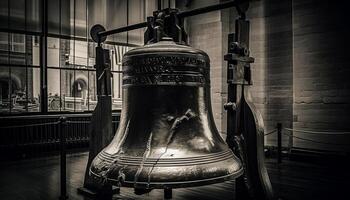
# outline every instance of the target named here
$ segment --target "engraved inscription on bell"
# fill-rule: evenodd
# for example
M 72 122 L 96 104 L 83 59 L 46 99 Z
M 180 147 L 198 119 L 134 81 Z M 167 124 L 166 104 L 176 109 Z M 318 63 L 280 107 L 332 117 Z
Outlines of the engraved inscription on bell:
M 175 55 L 173 56 L 169 55 L 165 56 L 161 55 L 143 55 L 141 56 L 135 56 L 131 59 L 126 58 L 126 61 L 123 62 L 123 86 L 125 87 L 135 85 L 182 85 L 203 86 L 206 80 L 206 75 L 208 72 L 208 68 L 204 59 L 197 58 L 193 57 Z

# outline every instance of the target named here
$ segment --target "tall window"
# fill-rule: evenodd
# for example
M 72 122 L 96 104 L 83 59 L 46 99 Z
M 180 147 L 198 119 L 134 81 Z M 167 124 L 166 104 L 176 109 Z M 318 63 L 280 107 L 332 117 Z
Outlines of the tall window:
M 96 91 L 95 54 L 95 43 L 90 39 L 89 30 L 95 24 L 101 24 L 108 29 L 115 28 L 145 21 L 145 8 L 154 10 L 157 1 L 134 0 L 15 0 L 0 0 L 0 114 L 9 114 L 23 112 L 38 112 L 45 110 L 50 112 L 65 111 L 79 112 L 93 110 L 97 103 Z M 110 50 L 112 65 L 112 86 L 113 110 L 120 109 L 122 96 L 121 83 L 121 64 L 123 54 L 132 48 L 143 44 L 143 30 L 141 29 L 107 37 L 104 47 Z M 41 54 L 41 37 L 45 28 L 48 30 L 46 54 Z M 47 1 L 47 18 L 42 18 L 43 2 Z M 40 66 L 42 55 L 47 56 L 47 66 Z M 47 78 L 47 87 L 43 87 L 40 77 Z M 47 108 L 43 110 L 43 105 L 42 100 L 47 101 Z M 47 19 L 47 27 L 43 27 L 43 22 Z M 42 94 L 44 90 L 48 91 Z
M 39 17 L 41 13 L 39 5 L 40 0 L 32 0 L 27 2 L 26 0 L 11 1 L 2 0 L 4 1 L 0 1 L 0 113 L 36 112 L 38 112 L 40 107 L 40 76 L 39 55 L 34 51 L 34 47 L 39 47 L 39 34 L 38 30 L 40 30 Z

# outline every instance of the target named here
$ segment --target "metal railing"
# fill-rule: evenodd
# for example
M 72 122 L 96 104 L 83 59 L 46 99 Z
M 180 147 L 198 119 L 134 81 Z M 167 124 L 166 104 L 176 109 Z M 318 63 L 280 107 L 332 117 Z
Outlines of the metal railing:
M 57 144 L 60 154 L 60 195 L 59 199 L 68 199 L 67 191 L 66 178 L 66 160 L 67 148 L 70 144 L 79 142 L 81 140 L 88 143 L 89 139 L 89 131 L 76 131 L 80 128 L 76 126 L 89 126 L 90 121 L 82 120 L 82 118 L 79 119 L 69 118 L 65 116 L 61 116 L 58 119 L 53 117 L 53 120 L 49 122 L 35 123 L 26 124 L 20 125 L 16 125 L 0 126 L 1 133 L 4 133 L 4 130 L 15 130 L 18 132 L 18 129 L 24 129 L 28 131 L 28 129 L 42 129 L 48 131 L 47 133 L 39 132 L 41 133 L 35 132 L 35 134 L 25 135 L 21 138 L 17 138 L 16 143 L 13 145 L 18 147 L 20 144 L 25 145 L 29 145 L 29 143 L 24 142 L 20 140 L 31 141 L 30 144 Z M 117 128 L 119 121 L 112 121 L 113 129 L 114 130 Z M 9 132 L 13 134 L 13 131 Z
M 59 143 L 60 139 L 59 130 L 60 132 L 59 120 L 62 115 L 38 115 L 36 116 L 23 116 L 0 118 L 0 148 L 1 160 L 14 160 L 26 157 L 34 157 L 48 154 L 58 152 L 60 148 Z M 67 118 L 67 125 L 68 127 L 66 131 L 67 149 L 78 150 L 87 149 L 89 144 L 89 125 L 91 118 L 91 113 L 86 114 L 64 114 Z M 113 120 L 112 129 L 114 132 L 117 128 L 119 120 L 119 113 L 113 113 Z

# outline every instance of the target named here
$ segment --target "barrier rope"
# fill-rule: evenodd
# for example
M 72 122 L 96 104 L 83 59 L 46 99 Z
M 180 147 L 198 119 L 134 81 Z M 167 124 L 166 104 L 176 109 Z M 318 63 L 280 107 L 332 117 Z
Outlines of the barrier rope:
M 30 127 L 39 126 L 54 125 L 56 125 L 60 123 L 59 121 L 55 122 L 42 123 L 34 124 L 20 125 L 8 126 L 4 126 L 0 127 L 0 129 L 4 129 L 19 128 Z
M 267 132 L 269 133 L 264 134 L 264 136 L 266 136 L 274 133 L 277 132 L 277 129 L 274 129 L 274 130 Z
M 282 128 L 287 131 L 291 131 L 308 134 L 313 135 L 346 135 L 350 134 L 350 132 L 343 131 L 337 132 L 339 131 L 316 131 L 304 130 L 288 128 Z M 297 139 L 306 141 L 311 142 L 328 145 L 334 145 L 345 146 L 349 146 L 349 144 L 343 144 L 327 142 L 318 141 L 302 137 L 293 135 L 292 134 L 284 133 L 283 133 L 281 129 L 281 133 L 286 136 L 295 138 Z M 277 132 L 277 128 L 273 130 L 267 133 L 263 135 L 266 136 L 274 133 Z
M 308 134 L 313 135 L 317 135 L 315 134 L 322 135 L 345 135 L 350 134 L 350 132 L 342 131 L 339 132 L 335 131 L 327 131 L 329 132 L 321 131 L 316 131 L 304 130 L 288 128 L 282 128 L 287 131 L 291 131 Z M 8 126 L 4 126 L 0 127 L 0 129 L 22 128 L 29 127 L 53 125 L 55 125 L 60 124 L 60 120 L 55 122 L 40 123 L 34 124 L 20 125 Z M 349 144 L 342 144 L 326 142 L 316 141 L 311 139 L 305 138 L 282 132 L 282 134 L 291 137 L 301 140 L 322 144 L 330 145 L 349 146 Z M 90 121 L 67 121 L 67 123 L 72 124 L 90 124 Z M 264 134 L 264 136 L 270 135 L 278 131 L 275 129 Z M 117 121 L 112 121 L 112 123 L 120 123 Z
M 21 125 L 5 126 L 0 126 L 0 129 L 4 129 L 19 128 L 31 127 L 40 126 L 55 125 L 60 124 L 60 121 L 58 121 L 54 122 L 41 123 L 31 124 Z M 90 121 L 66 121 L 66 123 L 73 124 L 90 124 Z M 112 121 L 112 123 L 119 123 L 119 121 Z
M 345 144 L 333 143 L 325 142 L 317 141 L 301 137 L 292 135 L 291 134 L 283 133 L 281 133 L 290 137 L 291 137 L 301 140 L 302 140 L 315 143 L 330 145 L 343 146 L 349 146 L 349 144 Z
M 67 123 L 74 124 L 90 124 L 91 121 L 67 121 Z M 112 123 L 119 123 L 119 121 L 112 121 Z
M 67 121 L 67 123 L 72 124 L 88 124 L 91 122 L 89 121 Z
M 288 128 L 284 128 L 285 130 L 290 131 L 298 132 L 303 133 L 310 134 L 327 135 L 343 135 L 350 134 L 350 132 L 336 131 L 316 131 L 304 130 L 296 129 Z

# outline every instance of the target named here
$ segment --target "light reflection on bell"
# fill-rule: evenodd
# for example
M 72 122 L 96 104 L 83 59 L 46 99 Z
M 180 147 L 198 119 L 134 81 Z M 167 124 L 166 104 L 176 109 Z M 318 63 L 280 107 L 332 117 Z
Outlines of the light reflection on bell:
M 119 128 L 113 140 L 105 149 L 100 152 L 91 165 L 90 172 L 95 178 L 108 181 L 113 184 L 120 184 L 124 186 L 139 188 L 171 188 L 203 185 L 220 182 L 240 176 L 243 172 L 242 164 L 228 147 L 219 134 L 215 126 L 211 110 L 209 72 L 209 58 L 205 52 L 183 45 L 176 44 L 168 37 L 159 42 L 134 49 L 126 53 L 123 59 L 123 106 Z

